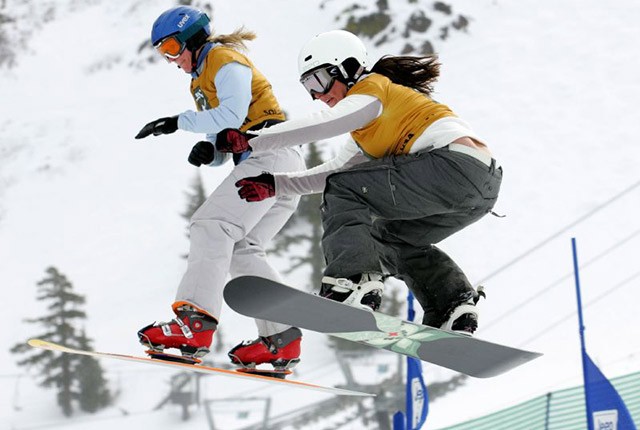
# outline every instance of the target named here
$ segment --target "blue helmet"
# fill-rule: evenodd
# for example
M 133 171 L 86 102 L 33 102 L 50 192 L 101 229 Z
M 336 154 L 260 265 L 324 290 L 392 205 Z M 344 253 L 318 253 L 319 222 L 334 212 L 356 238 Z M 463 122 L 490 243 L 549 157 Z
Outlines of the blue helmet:
M 189 41 L 192 39 L 197 39 L 197 45 L 202 45 L 211 32 L 209 27 L 210 19 L 205 13 L 197 9 L 186 6 L 179 6 L 168 10 L 161 14 L 156 20 L 153 25 L 151 35 L 151 42 L 154 46 L 167 37 L 175 34 L 181 42 L 190 45 Z M 195 46 L 187 46 L 192 49 Z M 194 38 L 197 34 L 198 38 Z

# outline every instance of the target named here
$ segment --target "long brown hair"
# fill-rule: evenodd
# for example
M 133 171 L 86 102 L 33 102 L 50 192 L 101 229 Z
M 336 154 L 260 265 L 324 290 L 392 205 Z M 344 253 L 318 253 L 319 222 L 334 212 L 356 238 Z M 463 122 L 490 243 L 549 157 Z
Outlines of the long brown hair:
M 249 41 L 253 40 L 258 36 L 252 31 L 246 30 L 244 26 L 237 29 L 231 34 L 215 35 L 211 35 L 207 40 L 211 42 L 217 43 L 240 50 L 247 50 L 246 46 L 245 41 Z
M 374 73 L 378 73 L 387 77 L 394 83 L 412 88 L 429 96 L 433 91 L 433 83 L 438 79 L 440 64 L 435 55 L 419 57 L 415 56 L 384 56 L 375 63 L 371 70 Z

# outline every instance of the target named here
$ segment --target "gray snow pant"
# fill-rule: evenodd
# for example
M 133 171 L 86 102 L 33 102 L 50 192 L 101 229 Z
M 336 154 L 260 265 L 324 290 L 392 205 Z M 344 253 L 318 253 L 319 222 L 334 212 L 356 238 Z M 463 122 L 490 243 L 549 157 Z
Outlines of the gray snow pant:
M 475 291 L 462 271 L 450 257 L 433 245 L 475 222 L 491 211 L 497 199 L 502 177 L 502 168 L 496 168 L 494 159 L 489 167 L 470 155 L 452 151 L 446 148 L 374 160 L 331 175 L 327 179 L 322 208 L 322 216 L 324 232 L 322 244 L 327 265 L 325 275 L 335 277 L 347 277 L 366 272 L 382 272 L 382 265 L 392 274 L 405 282 L 414 294 L 424 311 L 423 324 L 439 327 L 457 305 L 475 295 Z

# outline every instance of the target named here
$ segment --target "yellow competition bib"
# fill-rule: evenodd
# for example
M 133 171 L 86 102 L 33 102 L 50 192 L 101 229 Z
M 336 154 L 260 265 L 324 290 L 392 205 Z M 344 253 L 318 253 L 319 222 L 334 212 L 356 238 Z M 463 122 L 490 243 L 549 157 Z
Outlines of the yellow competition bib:
M 376 97 L 382 104 L 382 111 L 381 115 L 362 128 L 352 131 L 351 135 L 365 153 L 372 158 L 380 158 L 391 155 L 407 154 L 415 141 L 429 125 L 441 118 L 455 115 L 446 105 L 436 102 L 427 96 L 412 89 L 401 85 L 395 84 L 388 78 L 382 75 L 374 73 L 357 83 L 348 91 L 347 95 L 364 94 Z
M 209 50 L 204 61 L 203 71 L 201 75 L 191 81 L 191 92 L 199 111 L 216 108 L 219 104 L 214 79 L 220 68 L 229 63 L 236 62 L 252 68 L 252 97 L 247 116 L 239 130 L 246 131 L 252 127 L 268 119 L 284 120 L 285 117 L 274 95 L 270 84 L 262 73 L 258 71 L 249 59 L 241 53 L 231 48 L 220 45 Z

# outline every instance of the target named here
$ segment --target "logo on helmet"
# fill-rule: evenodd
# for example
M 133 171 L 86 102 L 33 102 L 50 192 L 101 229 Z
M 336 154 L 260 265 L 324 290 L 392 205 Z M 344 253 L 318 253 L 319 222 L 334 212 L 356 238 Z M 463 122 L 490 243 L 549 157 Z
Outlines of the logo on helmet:
M 182 28 L 190 18 L 190 16 L 186 14 L 185 14 L 182 19 L 178 22 L 177 26 L 178 28 Z

